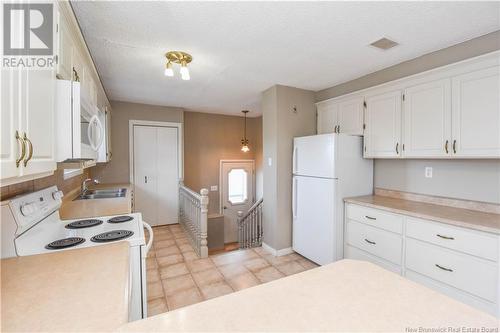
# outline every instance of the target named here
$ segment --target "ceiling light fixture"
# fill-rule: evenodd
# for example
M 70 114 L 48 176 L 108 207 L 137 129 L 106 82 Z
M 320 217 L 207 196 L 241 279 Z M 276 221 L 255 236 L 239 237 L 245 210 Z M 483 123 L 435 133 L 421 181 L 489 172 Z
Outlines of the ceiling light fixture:
M 396 46 L 399 45 L 398 43 L 394 41 L 384 37 L 370 44 L 372 46 L 383 50 L 387 50 Z
M 244 136 L 242 140 L 241 139 L 242 148 L 241 146 L 241 151 L 245 153 L 249 151 L 250 150 L 248 144 L 248 140 L 246 137 L 246 116 L 249 111 L 247 110 L 243 110 L 242 113 L 244 113 Z
M 164 75 L 170 77 L 174 76 L 173 65 L 171 64 L 176 63 L 181 65 L 180 72 L 182 80 L 190 80 L 190 74 L 187 65 L 192 62 L 193 58 L 190 54 L 180 51 L 170 51 L 165 54 L 167 61 L 165 66 L 165 70 Z

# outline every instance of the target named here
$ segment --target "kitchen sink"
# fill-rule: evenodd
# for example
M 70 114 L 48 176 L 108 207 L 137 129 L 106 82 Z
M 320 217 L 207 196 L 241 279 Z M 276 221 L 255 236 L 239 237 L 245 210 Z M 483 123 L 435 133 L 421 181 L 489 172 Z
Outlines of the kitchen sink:
M 125 188 L 118 188 L 116 189 L 98 189 L 88 190 L 77 197 L 73 200 L 82 200 L 95 199 L 116 198 L 125 197 L 127 189 Z

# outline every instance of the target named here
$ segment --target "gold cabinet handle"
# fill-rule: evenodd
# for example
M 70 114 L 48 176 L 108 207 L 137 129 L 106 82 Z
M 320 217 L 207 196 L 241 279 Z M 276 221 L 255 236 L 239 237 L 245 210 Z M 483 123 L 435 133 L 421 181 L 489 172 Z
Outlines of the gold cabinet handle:
M 17 159 L 16 160 L 16 167 L 19 167 L 21 161 L 24 159 L 26 152 L 25 142 L 21 136 L 20 136 L 18 131 L 16 129 L 16 133 L 15 137 L 17 140 L 21 145 L 21 156 Z
M 455 155 L 456 153 L 456 141 L 458 140 L 453 140 L 453 146 L 452 144 L 453 152 Z
M 33 155 L 33 147 L 32 143 L 28 138 L 25 132 L 23 140 L 28 143 L 29 147 L 29 151 L 28 155 L 24 160 L 24 166 L 26 167 L 28 163 L 31 159 Z
M 445 145 L 445 151 L 447 155 L 448 153 L 448 146 L 449 140 L 446 140 Z

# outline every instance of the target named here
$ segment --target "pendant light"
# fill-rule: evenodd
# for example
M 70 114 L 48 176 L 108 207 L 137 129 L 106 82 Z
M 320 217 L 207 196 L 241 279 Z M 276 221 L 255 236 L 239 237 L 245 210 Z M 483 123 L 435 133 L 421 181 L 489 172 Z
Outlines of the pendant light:
M 241 139 L 242 148 L 241 146 L 241 151 L 246 153 L 247 152 L 250 150 L 248 144 L 248 140 L 246 137 L 246 119 L 247 113 L 250 111 L 246 110 L 243 110 L 242 113 L 244 113 L 244 136 L 242 140 Z

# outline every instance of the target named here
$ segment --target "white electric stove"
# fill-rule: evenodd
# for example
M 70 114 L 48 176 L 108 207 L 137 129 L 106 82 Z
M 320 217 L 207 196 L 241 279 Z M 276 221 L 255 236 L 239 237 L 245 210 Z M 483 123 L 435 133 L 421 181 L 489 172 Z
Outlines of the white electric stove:
M 152 245 L 153 235 L 151 227 L 146 223 L 142 221 L 142 215 L 138 213 L 116 216 L 91 217 L 87 219 L 61 220 L 59 216 L 59 210 L 61 203 L 62 193 L 54 186 L 2 202 L 1 216 L 2 238 L 2 258 L 18 256 L 35 255 L 102 245 L 118 241 L 127 241 L 130 246 L 130 274 L 129 321 L 147 318 L 146 270 L 146 262 L 147 253 Z M 145 242 L 144 227 L 150 232 L 149 242 Z

